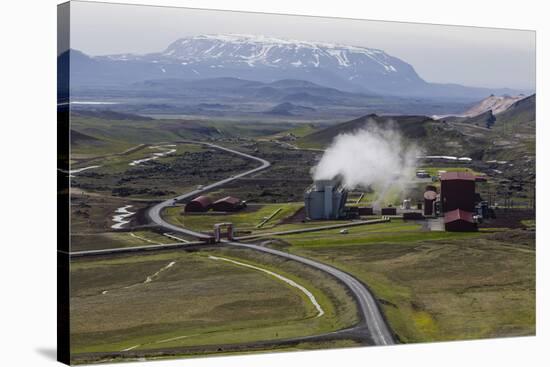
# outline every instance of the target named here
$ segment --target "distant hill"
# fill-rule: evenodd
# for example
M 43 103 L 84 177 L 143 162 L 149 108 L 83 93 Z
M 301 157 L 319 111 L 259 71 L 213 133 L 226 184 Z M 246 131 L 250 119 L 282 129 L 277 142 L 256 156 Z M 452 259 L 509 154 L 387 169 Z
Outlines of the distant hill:
M 279 104 L 289 103 L 309 108 L 291 111 L 292 116 L 322 120 L 333 120 L 337 118 L 349 118 L 367 113 L 386 114 L 425 114 L 462 111 L 470 103 L 451 101 L 442 102 L 423 99 L 414 99 L 365 93 L 349 92 L 323 86 L 306 80 L 286 79 L 270 82 L 262 82 L 232 77 L 220 77 L 204 79 L 178 79 L 174 78 L 146 80 L 116 87 L 112 86 L 105 90 L 90 88 L 81 89 L 77 88 L 73 91 L 74 98 L 103 101 L 105 95 L 109 96 L 108 101 L 119 102 L 115 105 L 109 105 L 109 109 L 113 109 L 149 115 L 172 114 L 232 117 L 252 116 L 256 118 L 260 115 L 271 116 L 266 110 L 266 105 L 275 106 Z M 130 99 L 131 103 L 121 103 Z
M 463 113 L 462 115 L 466 117 L 473 117 L 489 111 L 492 111 L 493 114 L 497 114 L 504 111 L 510 107 L 511 105 L 520 100 L 526 98 L 526 96 L 522 94 L 517 96 L 511 96 L 507 95 L 499 96 L 492 95 L 482 100 L 478 103 Z
M 534 172 L 534 165 L 536 146 L 536 94 L 516 101 L 503 111 L 495 114 L 489 111 L 477 116 L 457 120 L 447 119 L 439 120 L 453 127 L 463 135 L 483 140 L 484 156 L 486 160 L 516 161 L 513 171 L 518 171 L 518 175 L 524 172 Z M 489 120 L 494 122 L 487 126 Z
M 197 140 L 208 141 L 221 138 L 242 138 L 271 136 L 295 126 L 284 122 L 260 124 L 256 123 L 235 121 L 230 123 L 225 122 L 170 118 L 166 119 L 143 119 L 138 116 L 134 119 L 125 119 L 119 120 L 97 115 L 90 116 L 72 111 L 71 118 L 71 134 L 74 142 L 78 143 L 79 148 L 101 144 L 121 145 L 154 144 L 161 142 L 174 142 L 182 140 Z
M 71 129 L 70 132 L 70 141 L 71 145 L 90 144 L 94 145 L 99 144 L 102 142 L 98 139 L 89 135 L 79 132 L 75 130 Z
M 113 111 L 109 110 L 98 110 L 90 109 L 92 110 L 82 109 L 76 109 L 73 107 L 71 112 L 73 116 L 80 116 L 93 117 L 102 119 L 113 120 L 124 120 L 145 121 L 152 120 L 152 118 L 144 116 L 133 114 Z
M 195 99 L 200 96 L 214 98 L 221 98 L 226 97 L 241 98 L 246 97 L 246 101 L 286 101 L 290 96 L 302 93 L 307 93 L 312 96 L 321 97 L 323 101 L 329 101 L 333 103 L 344 102 L 364 105 L 370 99 L 375 98 L 379 99 L 379 95 L 360 93 L 351 93 L 301 80 L 293 80 L 287 79 L 271 83 L 267 83 L 233 77 L 218 77 L 220 78 L 196 79 L 161 79 L 147 80 L 131 84 L 130 90 L 136 92 L 146 92 L 150 94 L 154 92 L 156 96 L 185 96 Z
M 494 126 L 496 128 L 503 125 L 508 125 L 516 123 L 520 123 L 535 122 L 536 118 L 536 95 L 534 94 L 528 97 L 523 96 L 519 97 L 497 98 L 493 96 L 490 101 L 486 99 L 477 105 L 479 108 L 472 108 L 471 111 L 481 111 L 479 114 L 471 116 L 451 116 L 442 118 L 439 120 L 454 123 L 460 123 L 486 127 L 490 128 Z M 494 104 L 489 103 L 494 101 Z M 494 109 L 490 108 L 492 105 Z
M 308 135 L 304 136 L 298 143 L 308 146 L 324 147 L 331 143 L 336 136 L 343 133 L 352 133 L 371 124 L 382 126 L 393 124 L 407 137 L 413 139 L 417 139 L 427 135 L 426 124 L 435 121 L 427 116 L 379 116 L 375 114 L 371 114 L 349 121 L 331 126 Z
M 293 104 L 289 102 L 285 102 L 277 105 L 265 112 L 265 114 L 281 116 L 291 116 L 295 114 L 302 114 L 315 111 L 315 109 L 310 107 L 302 106 Z
M 406 139 L 419 145 L 427 155 L 437 155 L 466 156 L 479 160 L 500 160 L 514 162 L 520 162 L 514 170 L 524 169 L 534 173 L 535 144 L 536 118 L 536 95 L 516 101 L 505 110 L 497 114 L 488 111 L 476 116 L 468 118 L 435 120 L 425 116 L 380 116 L 371 114 L 349 121 L 335 124 L 306 135 L 296 140 L 295 144 L 304 148 L 326 148 L 339 134 L 352 132 L 372 124 L 380 126 L 392 126 L 400 131 Z M 522 167 L 528 162 L 529 166 Z M 490 128 L 486 128 L 489 122 Z
M 464 134 L 453 125 L 441 122 L 426 116 L 380 116 L 371 114 L 356 119 L 327 127 L 305 136 L 297 140 L 296 145 L 306 148 L 326 148 L 333 140 L 339 134 L 352 132 L 372 124 L 379 126 L 385 126 L 397 129 L 401 132 L 405 139 L 418 145 L 426 154 L 441 155 L 468 156 L 479 159 L 483 156 L 483 147 L 486 141 L 483 137 L 473 135 L 471 136 Z

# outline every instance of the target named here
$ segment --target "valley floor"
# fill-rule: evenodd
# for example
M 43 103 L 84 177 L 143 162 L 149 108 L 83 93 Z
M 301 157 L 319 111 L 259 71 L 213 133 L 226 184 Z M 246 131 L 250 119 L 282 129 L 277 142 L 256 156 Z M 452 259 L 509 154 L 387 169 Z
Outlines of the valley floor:
M 287 235 L 264 235 L 271 232 L 339 223 L 343 221 L 306 222 L 303 213 L 303 191 L 311 182 L 310 170 L 319 157 L 320 151 L 299 149 L 285 141 L 287 130 L 271 127 L 253 130 L 253 136 L 215 140 L 220 144 L 266 159 L 273 165 L 267 170 L 222 186 L 207 193 L 216 199 L 229 195 L 247 200 L 247 209 L 234 213 L 182 214 L 183 202 L 169 208 L 161 214 L 171 223 L 198 231 L 209 232 L 215 223 L 232 222 L 238 235 L 265 234 L 254 242 L 329 264 L 358 278 L 372 290 L 399 342 L 405 343 L 535 335 L 535 216 L 530 206 L 532 181 L 492 173 L 488 184 L 479 187 L 483 195 L 514 199 L 515 209 L 501 209 L 496 220 L 486 222 L 477 233 L 427 232 L 421 221 L 405 221 L 395 218 L 391 222 L 352 227 L 344 234 L 338 229 Z M 71 333 L 73 358 L 75 363 L 227 353 L 255 350 L 294 350 L 365 345 L 354 337 L 286 343 L 294 338 L 329 333 L 355 325 L 359 319 L 356 304 L 348 289 L 329 275 L 271 255 L 221 246 L 196 249 L 75 259 L 71 262 Z M 181 140 L 178 122 L 167 123 L 163 128 L 153 129 L 144 120 L 110 131 L 108 122 L 80 120 L 74 125 L 84 134 L 94 133 L 98 140 L 75 146 L 74 169 L 101 166 L 74 173 L 71 190 L 71 251 L 77 251 L 171 243 L 193 239 L 182 234 L 178 240 L 149 225 L 145 212 L 154 203 L 253 167 L 252 162 Z M 442 170 L 467 170 L 479 174 L 496 163 L 463 166 L 428 163 L 423 168 L 433 175 Z M 414 182 L 409 189 L 413 200 L 420 200 L 426 182 Z M 289 279 L 310 292 L 324 312 L 321 317 L 309 294 L 280 279 Z M 121 209 L 131 212 L 119 229 L 112 227 Z M 361 200 L 348 205 L 366 205 L 373 200 L 372 192 L 364 192 Z M 211 126 L 202 130 L 192 126 L 199 139 L 214 139 L 200 134 L 216 130 Z M 314 128 L 292 127 L 295 134 L 310 134 Z M 149 142 L 139 138 L 142 129 L 152 134 Z M 176 151 L 142 162 L 165 149 Z M 397 206 L 402 197 L 390 197 L 387 202 Z M 260 341 L 276 341 L 267 346 Z M 234 261 L 216 261 L 217 257 Z

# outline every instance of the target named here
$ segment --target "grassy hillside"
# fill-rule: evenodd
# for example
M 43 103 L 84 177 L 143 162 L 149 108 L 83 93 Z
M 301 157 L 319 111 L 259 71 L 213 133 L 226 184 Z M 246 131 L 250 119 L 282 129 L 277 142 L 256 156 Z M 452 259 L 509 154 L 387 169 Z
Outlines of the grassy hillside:
M 487 150 L 487 158 L 513 161 L 517 160 L 534 162 L 535 157 L 536 129 L 536 94 L 515 103 L 506 110 L 500 113 L 495 115 L 496 121 L 492 129 L 488 134 L 491 144 Z
M 425 116 L 380 116 L 372 114 L 325 128 L 308 134 L 297 140 L 297 145 L 306 148 L 326 148 L 338 134 L 350 133 L 373 124 L 379 126 L 393 126 L 401 132 L 405 138 L 418 144 L 424 149 L 426 154 L 466 155 L 476 159 L 502 159 L 513 160 L 528 155 L 534 155 L 535 134 L 536 126 L 536 96 L 532 95 L 511 105 L 507 110 L 494 115 L 490 111 L 470 118 L 448 118 L 440 120 L 434 120 Z
M 71 146 L 73 154 L 99 154 L 116 153 L 137 144 L 142 144 L 184 140 L 207 140 L 225 138 L 233 138 L 270 136 L 295 127 L 299 125 L 286 122 L 268 123 L 240 122 L 211 120 L 207 121 L 184 119 L 154 119 L 113 112 L 104 111 L 100 113 L 78 112 L 71 115 L 71 129 L 72 142 Z
M 181 353 L 185 354 L 185 348 L 195 345 L 214 345 L 294 337 L 332 331 L 351 326 L 357 321 L 357 313 L 352 300 L 343 286 L 326 274 L 268 255 L 252 253 L 234 249 L 222 249 L 213 251 L 187 252 L 179 251 L 137 256 L 133 255 L 108 259 L 74 260 L 71 265 L 71 325 L 72 351 L 80 362 L 90 361 L 101 357 L 86 354 L 93 352 L 118 352 L 126 349 L 139 351 L 145 355 L 157 353 L 163 349 L 182 348 Z M 212 259 L 209 255 L 220 256 L 266 269 L 293 280 L 312 292 L 325 313 L 319 317 L 312 303 L 303 293 L 272 276 L 252 269 Z
M 399 130 L 406 139 L 419 145 L 424 149 L 427 154 L 468 155 L 476 155 L 477 149 L 483 141 L 476 136 L 470 136 L 463 134 L 452 125 L 440 122 L 425 116 L 380 116 L 372 114 L 364 116 L 354 120 L 331 126 L 321 130 L 305 136 L 297 141 L 297 145 L 306 148 L 326 148 L 338 134 L 349 133 L 373 125 L 381 127 L 393 127 Z
M 495 127 L 502 126 L 510 124 L 517 124 L 534 123 L 536 120 L 536 94 L 534 94 L 513 104 L 509 108 L 502 112 L 496 115 L 497 122 Z
M 292 244 L 288 251 L 320 260 L 345 270 L 367 283 L 377 296 L 393 329 L 403 343 L 532 335 L 535 331 L 535 242 L 534 233 L 525 231 L 508 232 L 501 234 L 471 234 L 466 240 L 449 237 L 429 241 L 419 234 L 415 240 L 400 241 L 400 236 L 370 242 L 366 239 L 353 245 L 338 244 L 324 238 L 324 246 L 304 245 L 304 239 L 290 236 L 285 241 Z
M 339 124 L 328 127 L 319 131 L 314 132 L 303 137 L 297 142 L 302 146 L 315 147 L 317 148 L 326 146 L 332 142 L 333 138 L 340 134 L 347 133 L 351 133 L 370 125 L 384 126 L 388 126 L 393 123 L 398 128 L 402 131 L 404 135 L 410 138 L 419 138 L 427 135 L 426 126 L 427 121 L 433 121 L 429 118 L 424 116 L 388 116 L 382 117 L 374 114 L 370 114 L 365 116 Z

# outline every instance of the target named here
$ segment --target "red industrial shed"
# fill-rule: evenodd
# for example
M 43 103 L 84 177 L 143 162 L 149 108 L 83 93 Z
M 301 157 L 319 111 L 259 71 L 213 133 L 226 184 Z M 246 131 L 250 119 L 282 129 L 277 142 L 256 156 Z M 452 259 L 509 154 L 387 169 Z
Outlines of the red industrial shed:
M 397 211 L 395 207 L 386 207 L 381 209 L 381 215 L 396 215 L 397 213 Z
M 244 202 L 237 198 L 229 196 L 222 198 L 213 203 L 212 207 L 214 211 L 225 212 L 237 211 L 243 209 L 246 205 Z
M 445 229 L 447 231 L 462 232 L 473 231 L 477 231 L 477 223 L 474 221 L 472 212 L 465 211 L 460 209 L 456 209 L 445 213 L 444 219 Z
M 198 196 L 192 200 L 185 206 L 185 210 L 183 210 L 187 213 L 192 212 L 204 212 L 208 211 L 211 207 L 212 205 L 212 201 L 209 197 L 205 196 Z
M 475 176 L 466 172 L 447 172 L 442 174 L 441 175 L 441 196 L 442 210 L 444 213 L 458 209 L 469 212 L 474 212 L 475 208 Z
M 358 210 L 358 214 L 361 216 L 373 215 L 374 213 L 374 211 L 372 207 L 359 207 Z

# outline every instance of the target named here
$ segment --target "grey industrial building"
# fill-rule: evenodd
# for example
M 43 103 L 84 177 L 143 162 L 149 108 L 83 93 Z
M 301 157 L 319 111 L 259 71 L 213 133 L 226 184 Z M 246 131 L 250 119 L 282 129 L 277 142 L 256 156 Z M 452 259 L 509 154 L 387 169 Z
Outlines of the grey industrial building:
M 323 219 L 338 219 L 344 216 L 344 211 L 347 198 L 347 191 L 342 184 L 340 176 L 329 180 L 321 180 L 315 181 L 311 187 L 305 192 L 305 202 L 306 216 L 310 219 L 314 220 Z

